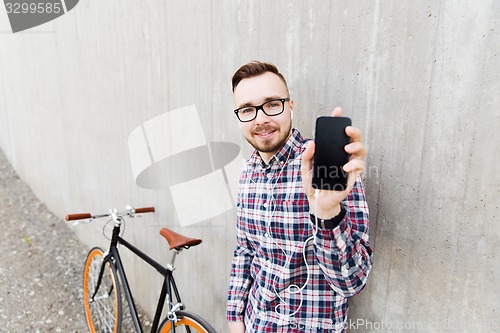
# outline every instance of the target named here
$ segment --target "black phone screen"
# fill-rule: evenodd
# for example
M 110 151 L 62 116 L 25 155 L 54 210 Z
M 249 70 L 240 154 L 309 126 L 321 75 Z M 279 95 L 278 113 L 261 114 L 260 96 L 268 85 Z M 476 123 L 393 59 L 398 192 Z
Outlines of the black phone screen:
M 351 141 L 345 132 L 345 128 L 351 125 L 351 119 L 346 117 L 319 117 L 316 122 L 315 135 L 315 151 L 313 161 L 313 172 L 312 185 L 314 189 L 344 191 L 347 187 L 347 174 L 342 168 L 349 160 L 349 154 L 343 149 Z

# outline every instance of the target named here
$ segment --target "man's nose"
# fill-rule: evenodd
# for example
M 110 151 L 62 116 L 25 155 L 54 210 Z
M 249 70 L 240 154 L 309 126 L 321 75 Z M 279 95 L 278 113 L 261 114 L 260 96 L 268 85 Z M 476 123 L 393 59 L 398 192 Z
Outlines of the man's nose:
M 270 120 L 269 116 L 265 114 L 262 108 L 260 108 L 256 110 L 257 114 L 255 120 L 255 124 L 259 125 L 261 124 L 268 123 Z

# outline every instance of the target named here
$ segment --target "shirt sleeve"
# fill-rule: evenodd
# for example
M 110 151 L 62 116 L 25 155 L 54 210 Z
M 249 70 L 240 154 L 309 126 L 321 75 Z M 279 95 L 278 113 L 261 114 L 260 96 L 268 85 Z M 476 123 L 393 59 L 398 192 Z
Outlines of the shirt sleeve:
M 327 281 L 336 292 L 344 297 L 351 297 L 357 294 L 363 289 L 372 266 L 373 258 L 373 253 L 369 243 L 369 216 L 367 203 L 365 197 L 363 185 L 359 177 L 352 190 L 342 204 L 346 210 L 346 214 L 343 220 L 333 230 L 329 230 L 318 228 L 315 240 L 315 255 L 324 274 Z
M 250 269 L 254 254 L 254 251 L 250 249 L 248 241 L 240 219 L 238 217 L 237 224 L 237 246 L 234 252 L 234 256 L 232 262 L 232 266 L 229 283 L 228 299 L 226 309 L 226 317 L 228 321 L 243 321 L 248 296 L 253 280 L 250 273 Z

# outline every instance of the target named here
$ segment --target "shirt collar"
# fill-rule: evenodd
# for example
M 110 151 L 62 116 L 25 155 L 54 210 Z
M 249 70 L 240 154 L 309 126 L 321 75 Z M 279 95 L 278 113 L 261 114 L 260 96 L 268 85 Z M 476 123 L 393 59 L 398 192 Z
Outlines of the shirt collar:
M 293 128 L 290 136 L 286 142 L 272 157 L 269 162 L 267 166 L 270 166 L 276 163 L 284 164 L 288 159 L 293 159 L 297 153 L 301 153 L 304 148 L 303 144 L 305 140 L 297 129 Z M 266 167 L 263 162 L 257 150 L 254 150 L 247 163 L 249 167 L 253 167 L 258 166 Z

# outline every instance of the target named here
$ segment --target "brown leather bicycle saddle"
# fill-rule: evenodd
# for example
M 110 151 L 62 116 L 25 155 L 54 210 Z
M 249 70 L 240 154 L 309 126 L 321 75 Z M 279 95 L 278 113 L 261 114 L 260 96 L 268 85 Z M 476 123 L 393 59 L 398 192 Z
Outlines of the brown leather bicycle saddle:
M 196 246 L 202 242 L 202 240 L 181 235 L 167 228 L 161 228 L 160 233 L 167 241 L 170 247 L 170 250 L 175 249 L 186 248 L 186 249 L 192 246 Z

